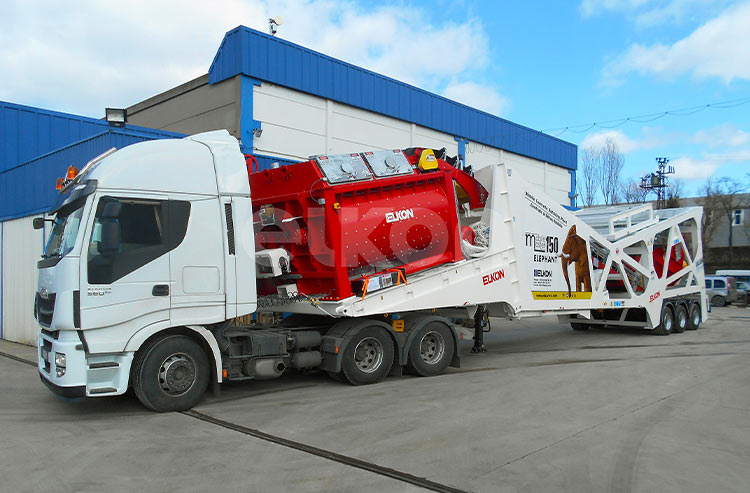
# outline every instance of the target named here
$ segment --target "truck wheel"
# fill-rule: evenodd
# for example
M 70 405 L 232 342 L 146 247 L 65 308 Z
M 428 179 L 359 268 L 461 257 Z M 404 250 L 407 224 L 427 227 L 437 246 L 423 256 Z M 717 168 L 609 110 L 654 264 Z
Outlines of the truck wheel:
M 209 359 L 200 345 L 191 338 L 181 335 L 171 335 L 151 342 L 139 350 L 136 358 L 133 375 L 133 385 L 137 398 L 147 407 L 158 412 L 181 411 L 188 410 L 200 401 L 209 383 Z
M 345 349 L 342 361 L 342 376 L 349 383 L 353 385 L 361 385 L 379 382 L 386 377 L 391 368 L 394 357 L 394 347 L 389 335 L 382 328 L 375 326 L 368 326 L 356 333 Z
M 439 322 L 432 322 L 419 329 L 412 340 L 409 350 L 409 356 L 407 364 L 407 369 L 410 373 L 421 376 L 432 376 L 440 374 L 448 367 L 453 357 L 454 349 L 453 336 L 449 328 Z
M 688 312 L 684 304 L 681 304 L 677 306 L 675 313 L 675 317 L 673 329 L 673 333 L 680 333 L 684 332 L 687 328 L 688 324 Z
M 700 326 L 702 319 L 701 309 L 699 303 L 695 303 L 690 306 L 688 321 L 687 330 L 696 330 Z
M 654 334 L 659 335 L 668 335 L 672 332 L 674 325 L 674 314 L 670 306 L 666 304 L 663 304 L 660 320 L 660 324 L 654 330 Z
M 572 329 L 576 331 L 585 331 L 589 329 L 591 327 L 587 324 L 583 323 L 571 322 L 570 324 Z
M 726 304 L 726 300 L 723 296 L 717 295 L 713 297 L 712 296 L 711 302 L 712 306 L 720 307 L 724 307 Z

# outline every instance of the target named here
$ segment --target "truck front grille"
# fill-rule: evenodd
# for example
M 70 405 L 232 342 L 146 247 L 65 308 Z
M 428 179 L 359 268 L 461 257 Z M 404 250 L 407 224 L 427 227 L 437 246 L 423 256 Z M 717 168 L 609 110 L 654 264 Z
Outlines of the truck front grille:
M 43 298 L 37 293 L 36 295 L 37 319 L 41 326 L 50 327 L 53 316 L 55 304 L 55 294 L 49 294 L 47 298 Z
M 52 343 L 46 339 L 42 337 L 42 345 L 39 349 L 41 354 L 40 353 L 40 358 L 42 359 L 44 371 L 49 375 L 51 371 L 51 365 L 50 361 L 51 357 L 50 355 L 52 350 Z

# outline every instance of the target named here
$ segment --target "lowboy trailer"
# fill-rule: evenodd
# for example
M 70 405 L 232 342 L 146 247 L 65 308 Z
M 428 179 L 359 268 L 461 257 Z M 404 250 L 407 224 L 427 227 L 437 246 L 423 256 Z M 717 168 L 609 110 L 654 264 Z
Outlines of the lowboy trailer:
M 35 227 L 52 220 L 52 232 L 40 262 L 34 313 L 40 325 L 38 366 L 42 381 L 54 392 L 70 397 L 100 397 L 122 394 L 131 386 L 143 404 L 156 411 L 184 410 L 196 405 L 209 387 L 217 390 L 223 381 L 277 378 L 289 368 L 324 371 L 354 385 L 369 384 L 405 370 L 421 376 L 436 375 L 459 363 L 457 319 L 473 319 L 475 350 L 483 351 L 482 334 L 488 315 L 512 319 L 550 314 L 580 330 L 599 324 L 642 327 L 663 335 L 697 327 L 707 317 L 700 231 L 701 208 L 653 210 L 650 205 L 571 211 L 559 205 L 502 162 L 473 172 L 461 168 L 441 150 L 415 148 L 312 157 L 308 162 L 256 171 L 252 157 L 242 155 L 237 141 L 224 130 L 179 139 L 145 142 L 103 154 L 58 182 L 60 197 L 49 218 L 35 220 Z M 236 323 L 252 314 L 258 319 L 245 325 Z

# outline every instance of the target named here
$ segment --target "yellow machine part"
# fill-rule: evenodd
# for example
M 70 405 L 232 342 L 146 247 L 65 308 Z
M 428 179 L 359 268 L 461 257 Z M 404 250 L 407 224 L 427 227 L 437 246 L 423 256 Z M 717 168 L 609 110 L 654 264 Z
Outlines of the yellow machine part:
M 433 170 L 438 168 L 437 160 L 432 149 L 424 149 L 421 154 L 418 165 L 419 169 L 424 170 Z

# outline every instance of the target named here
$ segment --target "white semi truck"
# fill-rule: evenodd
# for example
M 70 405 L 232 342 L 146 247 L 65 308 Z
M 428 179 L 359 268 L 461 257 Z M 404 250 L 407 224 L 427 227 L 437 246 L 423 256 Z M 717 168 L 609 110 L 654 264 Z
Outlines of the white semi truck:
M 435 375 L 459 364 L 457 319 L 474 319 L 475 349 L 482 350 L 482 330 L 487 316 L 516 318 L 553 314 L 579 330 L 595 325 L 642 327 L 663 335 L 697 327 L 707 317 L 700 231 L 701 208 L 654 210 L 649 205 L 570 212 L 521 178 L 518 172 L 502 163 L 472 172 L 456 168 L 441 151 L 414 149 L 317 156 L 304 163 L 256 172 L 226 130 L 179 139 L 144 142 L 106 153 L 70 173 L 49 216 L 35 220 L 35 228 L 51 221 L 51 233 L 41 260 L 34 312 L 40 326 L 38 367 L 42 381 L 53 391 L 66 397 L 102 397 L 123 394 L 131 386 L 143 404 L 156 411 L 186 410 L 198 403 L 207 389 L 229 380 L 266 379 L 281 376 L 287 368 L 323 370 L 354 385 L 369 384 L 405 370 L 423 376 Z M 293 314 L 276 323 L 235 323 L 257 312 Z

